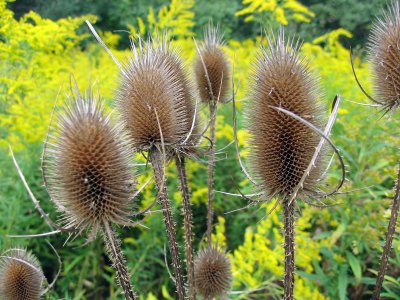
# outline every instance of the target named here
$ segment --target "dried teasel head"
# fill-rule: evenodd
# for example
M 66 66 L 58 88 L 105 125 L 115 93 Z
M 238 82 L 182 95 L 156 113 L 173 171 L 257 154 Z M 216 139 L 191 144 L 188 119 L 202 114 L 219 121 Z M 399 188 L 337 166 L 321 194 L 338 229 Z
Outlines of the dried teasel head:
M 255 64 L 251 87 L 251 97 L 246 112 L 247 126 L 251 135 L 249 143 L 251 148 L 250 153 L 251 168 L 262 189 L 269 195 L 289 196 L 300 181 L 312 158 L 320 139 L 318 135 L 311 129 L 299 121 L 284 113 L 278 111 L 273 107 L 280 107 L 294 113 L 320 129 L 324 120 L 321 107 L 318 102 L 319 94 L 318 84 L 309 67 L 306 59 L 299 54 L 300 43 L 286 39 L 282 28 L 277 37 L 268 37 L 268 45 L 266 49 L 262 48 Z M 305 194 L 309 191 L 314 189 L 321 172 L 324 159 L 322 158 L 317 160 L 309 175 L 304 182 L 303 187 L 299 192 L 299 196 Z
M 137 150 L 144 151 L 150 150 L 153 147 L 160 147 L 163 143 L 167 151 L 185 139 L 188 124 L 187 111 L 185 107 L 185 93 L 180 76 L 180 72 L 176 72 L 176 66 L 166 61 L 166 56 L 165 51 L 158 49 L 149 42 L 137 49 L 132 41 L 132 56 L 128 57 L 128 62 L 122 67 L 120 79 L 121 83 L 117 93 L 117 106 L 132 138 L 133 145 Z
M 124 225 L 130 223 L 129 219 L 132 209 L 134 189 L 132 161 L 133 152 L 128 138 L 120 122 L 113 122 L 109 113 L 105 113 L 101 100 L 95 98 L 90 90 L 88 96 L 84 98 L 78 91 L 76 96 L 70 97 L 65 107 L 57 113 L 55 125 L 51 132 L 50 139 L 45 148 L 44 176 L 46 185 L 52 199 L 64 215 L 63 220 L 69 228 L 74 228 L 81 232 L 85 230 L 92 230 L 92 235 L 96 234 L 104 222 Z
M 400 106 L 400 75 L 399 71 L 400 65 L 400 5 L 398 1 L 393 1 L 388 10 L 383 13 L 383 17 L 377 20 L 373 26 L 369 38 L 368 51 L 369 49 L 369 59 L 373 69 L 373 86 L 378 103 L 382 105 L 386 111 L 393 110 Z
M 230 261 L 226 254 L 215 247 L 211 246 L 205 249 L 200 250 L 194 262 L 195 283 L 197 292 L 206 300 L 225 295 L 229 292 L 231 285 L 232 277 Z
M 195 61 L 195 76 L 200 95 L 201 100 L 206 103 L 219 102 L 224 102 L 228 100 L 229 80 L 229 66 L 225 55 L 222 49 L 223 43 L 218 27 L 214 27 L 210 24 L 206 29 L 204 35 L 204 40 L 198 50 L 198 54 Z
M 38 260 L 29 252 L 21 248 L 13 248 L 2 253 L 0 257 L 0 298 L 6 300 L 36 300 L 41 298 L 46 280 Z
M 176 82 L 178 89 L 182 91 L 183 101 L 186 116 L 185 133 L 185 139 L 179 143 L 178 147 L 186 152 L 192 152 L 198 144 L 200 140 L 200 125 L 201 123 L 197 108 L 197 105 L 194 100 L 193 89 L 193 85 L 189 78 L 183 62 L 180 56 L 180 51 L 171 45 L 165 34 L 161 39 L 156 39 L 153 45 L 158 57 L 164 62 L 167 68 L 168 72 L 176 78 Z

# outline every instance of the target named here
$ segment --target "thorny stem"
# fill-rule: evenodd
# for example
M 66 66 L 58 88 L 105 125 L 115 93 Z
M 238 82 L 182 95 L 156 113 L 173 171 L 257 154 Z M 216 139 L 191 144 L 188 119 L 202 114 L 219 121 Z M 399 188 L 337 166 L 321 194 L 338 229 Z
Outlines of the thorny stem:
M 215 155 L 214 150 L 215 134 L 216 112 L 217 106 L 217 102 L 210 101 L 209 107 L 210 113 L 210 136 L 211 146 L 209 159 L 208 164 L 208 195 L 207 218 L 207 240 L 208 246 L 211 246 L 212 222 L 213 224 L 213 208 L 214 186 L 214 173 Z
M 295 231 L 294 227 L 295 217 L 295 201 L 290 202 L 290 198 L 286 197 L 283 201 L 283 205 L 284 209 L 283 213 L 284 225 L 284 237 L 285 259 L 285 265 L 284 288 L 284 300 L 294 300 L 294 284 L 295 262 Z
M 116 235 L 114 231 L 106 221 L 103 225 L 104 235 L 104 240 L 109 252 L 113 265 L 117 272 L 118 281 L 122 288 L 126 299 L 130 300 L 134 300 L 138 299 L 133 291 L 131 286 L 129 273 L 126 267 L 125 262 L 120 246 L 120 242 Z
M 373 295 L 373 300 L 380 300 L 380 293 L 388 263 L 388 259 L 390 254 L 393 240 L 396 228 L 396 224 L 400 207 L 400 168 L 399 166 L 397 182 L 396 191 L 393 202 L 390 219 L 387 231 L 385 245 L 383 249 L 383 253 L 380 262 L 380 267 Z
M 176 238 L 176 229 L 175 224 L 173 220 L 172 212 L 165 184 L 164 168 L 164 164 L 162 154 L 160 151 L 154 148 L 150 150 L 149 155 L 150 161 L 153 166 L 156 184 L 158 189 L 158 198 L 161 205 L 164 217 L 164 222 L 166 229 L 169 245 L 169 247 L 172 259 L 172 264 L 174 271 L 176 287 L 179 300 L 185 300 L 183 277 L 182 272 L 182 265 L 179 253 L 179 250 Z
M 193 220 L 190 199 L 190 195 L 187 176 L 185 166 L 185 161 L 183 156 L 176 156 L 176 164 L 182 197 L 182 212 L 184 219 L 185 252 L 186 261 L 188 280 L 188 300 L 195 300 L 196 296 L 195 295 L 194 273 L 193 250 L 193 245 L 192 218 Z

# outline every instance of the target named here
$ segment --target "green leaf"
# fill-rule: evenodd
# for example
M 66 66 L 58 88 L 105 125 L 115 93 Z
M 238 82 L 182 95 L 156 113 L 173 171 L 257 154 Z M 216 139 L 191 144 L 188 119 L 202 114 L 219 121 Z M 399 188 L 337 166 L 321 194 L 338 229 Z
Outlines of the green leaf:
M 347 251 L 346 252 L 347 259 L 354 275 L 356 280 L 356 282 L 358 285 L 361 281 L 362 274 L 361 265 L 359 261 L 351 252 Z
M 338 286 L 339 294 L 339 299 L 342 300 L 346 300 L 346 296 L 347 290 L 348 280 L 347 269 L 348 269 L 347 265 L 342 265 L 340 269 Z

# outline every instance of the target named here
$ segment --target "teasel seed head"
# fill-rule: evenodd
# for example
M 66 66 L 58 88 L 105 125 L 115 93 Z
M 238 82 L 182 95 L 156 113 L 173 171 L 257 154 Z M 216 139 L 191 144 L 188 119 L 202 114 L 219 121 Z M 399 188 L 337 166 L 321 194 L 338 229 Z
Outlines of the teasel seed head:
M 170 74 L 171 74 L 176 78 L 176 82 L 182 92 L 184 108 L 185 108 L 186 119 L 184 140 L 180 142 L 178 146 L 179 150 L 184 150 L 185 153 L 193 152 L 195 147 L 199 144 L 200 138 L 199 134 L 201 121 L 194 99 L 193 88 L 194 90 L 193 84 L 190 80 L 183 62 L 180 56 L 180 52 L 177 48 L 173 47 L 167 39 L 166 34 L 160 39 L 156 39 L 153 45 L 158 56 L 165 64 Z M 190 134 L 189 138 L 186 137 Z
M 6 300 L 35 300 L 40 299 L 44 289 L 43 285 L 46 281 L 44 274 L 38 261 L 29 251 L 21 248 L 13 248 L 3 253 L 0 258 L 0 298 Z
M 132 56 L 129 57 L 127 63 L 123 67 L 120 78 L 120 86 L 117 91 L 117 106 L 132 138 L 133 145 L 137 150 L 146 151 L 155 146 L 160 146 L 163 142 L 167 151 L 184 139 L 188 121 L 185 105 L 185 93 L 180 74 L 176 72 L 176 67 L 166 61 L 164 52 L 154 46 L 149 41 L 142 46 L 138 50 L 132 41 Z
M 229 74 L 229 66 L 225 54 L 222 49 L 223 43 L 222 37 L 219 32 L 219 28 L 209 25 L 206 29 L 204 35 L 204 40 L 199 47 L 197 56 L 195 60 L 195 76 L 200 95 L 200 99 L 205 103 L 216 102 L 224 102 L 228 100 L 229 94 L 228 95 L 230 81 Z
M 270 195 L 289 196 L 300 181 L 312 158 L 319 141 L 320 137 L 304 124 L 285 114 L 276 110 L 272 107 L 281 107 L 294 113 L 321 129 L 323 123 L 322 110 L 318 102 L 319 95 L 318 82 L 312 73 L 308 65 L 308 61 L 299 54 L 300 42 L 286 39 L 282 28 L 277 37 L 272 36 L 268 37 L 268 48 L 262 48 L 255 63 L 251 87 L 251 99 L 248 104 L 246 115 L 247 126 L 250 133 L 250 165 L 256 179 L 260 181 L 260 187 Z M 325 155 L 321 155 L 305 181 L 303 187 L 299 192 L 299 196 L 314 188 L 321 171 Z
M 63 214 L 63 221 L 67 223 L 68 227 L 76 228 L 81 232 L 85 230 L 91 230 L 91 235 L 95 235 L 104 222 L 125 225 L 130 223 L 129 219 L 132 209 L 134 189 L 132 159 L 133 153 L 128 136 L 124 131 L 122 123 L 111 119 L 111 115 L 105 112 L 102 101 L 95 98 L 90 90 L 86 100 L 78 91 L 76 96 L 71 97 L 64 109 L 58 112 L 56 122 L 45 152 L 44 174 L 47 182 L 47 188 L 51 197 Z
M 213 299 L 213 298 L 225 295 L 229 292 L 231 285 L 232 277 L 230 261 L 226 253 L 213 246 L 210 246 L 205 249 L 200 250 L 194 262 L 195 282 L 197 293 L 201 295 L 204 299 L 209 300 Z
M 387 11 L 385 11 L 382 18 L 377 20 L 373 26 L 369 38 L 368 50 L 369 52 L 369 60 L 373 69 L 372 79 L 376 100 L 382 104 L 387 111 L 393 110 L 400 106 L 400 75 L 399 71 L 400 65 L 400 5 L 398 1 L 394 1 L 389 6 Z

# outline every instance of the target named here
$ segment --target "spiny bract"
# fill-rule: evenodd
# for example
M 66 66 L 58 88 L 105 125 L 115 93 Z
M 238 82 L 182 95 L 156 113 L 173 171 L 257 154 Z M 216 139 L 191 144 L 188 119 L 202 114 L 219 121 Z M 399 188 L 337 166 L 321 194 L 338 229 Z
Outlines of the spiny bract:
M 228 100 L 229 80 L 229 71 L 228 63 L 222 48 L 223 43 L 217 27 L 212 27 L 211 25 L 206 28 L 203 42 L 200 46 L 195 63 L 195 70 L 196 80 L 200 95 L 201 100 L 206 103 L 213 102 L 223 102 Z
M 65 214 L 63 219 L 67 222 L 68 227 L 76 228 L 80 231 L 92 229 L 94 235 L 105 221 L 123 225 L 130 223 L 129 218 L 132 208 L 134 189 L 132 161 L 133 152 L 126 134 L 123 130 L 123 126 L 117 121 L 114 125 L 109 114 L 105 114 L 101 101 L 95 99 L 91 92 L 86 101 L 79 93 L 75 98 L 71 98 L 64 109 L 58 113 L 56 125 L 46 149 L 44 172 L 49 193 L 61 212 Z
M 232 277 L 230 261 L 226 254 L 214 247 L 210 247 L 200 250 L 194 262 L 195 284 L 197 292 L 206 300 L 225 295 L 230 290 Z
M 251 135 L 249 143 L 251 168 L 259 181 L 262 189 L 266 191 L 268 195 L 288 196 L 300 181 L 303 174 L 309 164 L 319 142 L 321 138 L 305 125 L 282 112 L 277 111 L 274 107 L 281 107 L 294 113 L 318 127 L 322 128 L 322 111 L 318 101 L 318 83 L 308 67 L 308 62 L 299 55 L 299 43 L 291 40 L 286 40 L 282 29 L 277 38 L 273 36 L 268 38 L 268 48 L 262 48 L 256 62 L 250 90 L 251 96 L 246 112 L 247 126 Z M 300 190 L 300 195 L 312 190 L 315 186 L 321 170 L 321 158 L 305 181 L 303 190 Z
M 7 251 L 3 252 L 0 258 L 0 298 L 6 300 L 35 300 L 40 299 L 43 291 L 43 285 L 46 280 L 38 260 L 29 252 L 21 248 L 14 248 Z
M 384 13 L 382 18 L 377 20 L 373 26 L 369 38 L 368 51 L 369 49 L 369 57 L 373 70 L 373 86 L 377 100 L 382 104 L 387 111 L 396 109 L 400 104 L 400 75 L 399 71 L 400 65 L 400 5 L 398 1 L 394 1 Z
M 139 49 L 132 46 L 132 55 L 128 58 L 128 62 L 123 67 L 120 78 L 121 84 L 117 91 L 117 106 L 132 138 L 133 145 L 137 150 L 144 151 L 150 150 L 153 147 L 160 147 L 162 143 L 168 148 L 176 145 L 186 137 L 188 119 L 185 103 L 185 92 L 179 72 L 166 61 L 164 52 L 158 50 L 149 42 Z

